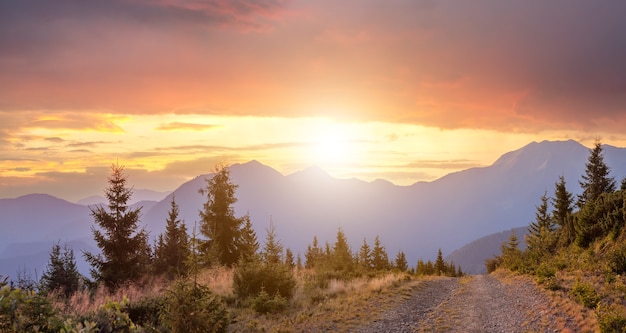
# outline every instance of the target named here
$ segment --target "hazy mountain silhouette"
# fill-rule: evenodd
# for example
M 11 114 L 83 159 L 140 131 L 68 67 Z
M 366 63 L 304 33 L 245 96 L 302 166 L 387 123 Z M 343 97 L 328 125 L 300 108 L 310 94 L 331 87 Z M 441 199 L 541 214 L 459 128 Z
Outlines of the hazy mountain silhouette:
M 319 168 L 312 167 L 290 175 L 284 175 L 256 161 L 232 165 L 231 170 L 232 181 L 238 185 L 235 208 L 237 216 L 249 213 L 259 240 L 264 240 L 266 227 L 272 219 L 283 245 L 302 255 L 315 234 L 321 242 L 334 242 L 337 228 L 341 227 L 347 235 L 353 251 L 357 251 L 365 236 L 371 245 L 378 234 L 392 259 L 399 250 L 404 251 L 411 266 L 420 258 L 433 260 L 439 247 L 446 254 L 480 237 L 497 232 L 527 225 L 533 219 L 540 196 L 546 191 L 551 195 L 559 176 L 564 174 L 569 192 L 580 193 L 579 183 L 589 152 L 588 148 L 571 141 L 532 143 L 518 150 L 505 154 L 490 166 L 470 169 L 450 174 L 432 182 L 420 182 L 410 186 L 397 186 L 385 181 L 366 182 L 354 179 L 335 179 Z M 5 253 L 10 244 L 31 243 L 37 241 L 48 242 L 44 262 L 54 241 L 61 239 L 65 241 L 80 240 L 93 247 L 90 229 L 93 222 L 88 207 L 71 203 L 45 195 L 0 200 L 0 223 L 7 232 L 0 235 L 0 274 L 15 275 L 17 267 L 4 267 L 1 261 L 19 253 Z M 140 225 L 146 225 L 153 239 L 163 230 L 173 196 L 180 207 L 180 214 L 191 232 L 206 199 L 197 191 L 206 185 L 208 174 L 199 176 L 183 184 L 159 202 L 145 202 Z M 626 174 L 626 149 L 605 146 L 605 160 L 612 169 L 612 174 L 619 182 Z

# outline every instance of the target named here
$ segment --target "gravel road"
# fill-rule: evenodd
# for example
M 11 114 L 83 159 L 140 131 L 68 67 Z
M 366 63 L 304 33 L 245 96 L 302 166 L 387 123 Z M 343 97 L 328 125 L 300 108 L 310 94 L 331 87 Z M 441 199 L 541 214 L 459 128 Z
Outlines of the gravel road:
M 382 332 L 561 332 L 566 331 L 577 332 L 574 321 L 558 311 L 551 309 L 550 301 L 547 296 L 529 281 L 516 281 L 512 283 L 505 283 L 492 275 L 478 275 L 460 279 L 456 278 L 445 278 L 424 282 L 422 286 L 416 290 L 412 297 L 404 302 L 398 307 L 384 313 L 382 319 L 359 328 L 355 332 L 375 333 Z

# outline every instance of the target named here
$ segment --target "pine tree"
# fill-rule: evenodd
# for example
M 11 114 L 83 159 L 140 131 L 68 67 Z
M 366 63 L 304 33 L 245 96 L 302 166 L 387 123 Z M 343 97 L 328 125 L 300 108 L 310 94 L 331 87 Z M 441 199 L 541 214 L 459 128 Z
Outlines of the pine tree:
M 256 255 L 259 250 L 259 242 L 258 244 L 256 233 L 252 227 L 249 215 L 245 215 L 242 219 L 243 219 L 243 226 L 241 230 L 239 245 L 240 254 L 241 258 L 245 261 L 250 261 L 252 257 Z
M 296 266 L 295 262 L 293 261 L 295 260 L 294 257 L 292 250 L 289 248 L 288 247 L 285 251 L 285 265 L 291 269 L 295 268 Z
M 578 203 L 579 207 L 582 207 L 586 203 L 594 201 L 603 193 L 609 193 L 615 191 L 616 184 L 614 177 L 609 177 L 610 169 L 604 162 L 603 150 L 600 142 L 596 141 L 594 148 L 590 150 L 590 155 L 586 164 L 586 168 L 585 173 L 582 177 L 582 181 L 580 181 L 580 185 L 583 190 L 583 192 L 579 198 Z
M 59 241 L 53 245 L 47 267 L 42 276 L 40 282 L 42 289 L 47 292 L 60 291 L 68 298 L 80 288 L 81 275 L 78 271 L 73 250 L 65 243 L 62 249 Z
M 544 228 L 550 231 L 554 231 L 554 223 L 552 217 L 548 212 L 549 208 L 549 199 L 546 192 L 541 198 L 541 204 L 538 206 L 536 206 L 536 220 L 530 224 L 529 229 L 529 234 L 539 234 L 540 229 Z
M 91 214 L 99 228 L 92 227 L 92 232 L 95 240 L 102 253 L 96 255 L 88 252 L 84 252 L 85 259 L 92 265 L 91 273 L 93 278 L 98 282 L 103 282 L 107 288 L 114 289 L 124 283 L 138 280 L 150 263 L 150 249 L 147 241 L 148 235 L 144 228 L 139 229 L 138 225 L 141 208 L 129 209 L 127 202 L 132 194 L 132 189 L 126 186 L 127 178 L 123 172 L 123 167 L 118 165 L 111 165 L 111 175 L 108 179 L 109 187 L 104 191 L 109 202 L 108 210 L 101 205 L 91 209 Z
M 370 247 L 367 243 L 366 238 L 363 238 L 363 243 L 360 248 L 358 256 L 358 262 L 361 267 L 367 271 L 371 269 L 372 267 L 372 255 Z
M 332 256 L 333 270 L 343 272 L 345 273 L 353 271 L 353 259 L 348 243 L 347 238 L 344 233 L 340 228 L 337 233 L 336 237 L 336 241 L 333 247 Z
M 378 271 L 385 270 L 389 268 L 389 261 L 387 253 L 384 247 L 381 243 L 379 236 L 376 236 L 374 243 L 374 247 L 372 251 L 372 265 L 374 269 Z
M 395 268 L 396 268 L 402 272 L 404 272 L 408 270 L 408 264 L 405 253 L 403 251 L 399 251 L 396 256 L 395 263 Z
M 554 209 L 552 214 L 554 222 L 560 227 L 562 239 L 563 239 L 566 245 L 574 241 L 575 238 L 574 221 L 572 217 L 573 207 L 573 194 L 567 191 L 566 184 L 564 176 L 560 176 L 559 181 L 555 185 L 555 198 L 553 199 Z
M 321 258 L 322 252 L 321 247 L 320 249 L 317 237 L 318 236 L 314 236 L 313 239 L 312 245 L 308 245 L 305 254 L 305 268 L 313 268 Z
M 190 254 L 190 245 L 186 227 L 183 221 L 179 219 L 179 208 L 173 195 L 171 202 L 171 206 L 168 217 L 166 221 L 166 229 L 164 234 L 159 235 L 159 240 L 155 250 L 155 268 L 156 272 L 165 274 L 170 278 L 181 275 L 185 275 L 188 271 L 187 260 Z
M 435 274 L 439 276 L 446 273 L 447 269 L 445 261 L 444 261 L 441 249 L 439 249 L 438 252 L 436 260 L 434 266 Z
M 504 242 L 501 246 L 501 253 L 502 265 L 512 270 L 517 270 L 521 262 L 522 257 L 522 253 L 519 249 L 519 241 L 513 229 L 511 233 L 507 242 Z
M 265 264 L 277 264 L 282 263 L 283 246 L 277 237 L 276 231 L 272 221 L 270 218 L 270 223 L 269 228 L 266 229 L 266 239 L 261 256 L 262 259 Z
M 220 264 L 230 266 L 236 264 L 240 257 L 240 250 L 241 226 L 244 220 L 235 217 L 233 206 L 236 201 L 235 194 L 237 186 L 231 182 L 229 168 L 225 166 L 217 166 L 214 174 L 211 178 L 206 180 L 206 187 L 199 190 L 202 195 L 206 195 L 206 201 L 203 205 L 203 209 L 200 213 L 200 233 L 207 238 L 200 245 L 201 250 L 205 257 L 207 264 Z

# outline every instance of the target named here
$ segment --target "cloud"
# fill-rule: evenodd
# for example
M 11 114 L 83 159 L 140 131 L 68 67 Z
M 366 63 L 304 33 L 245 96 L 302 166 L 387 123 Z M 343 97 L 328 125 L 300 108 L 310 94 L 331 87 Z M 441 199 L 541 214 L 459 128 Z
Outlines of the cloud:
M 165 131 L 186 130 L 201 131 L 210 130 L 221 127 L 220 125 L 204 124 L 189 123 L 181 122 L 173 122 L 171 123 L 163 124 L 155 129 Z
M 626 28 L 626 1 L 599 3 L 580 0 L 559 0 L 544 2 L 481 0 L 462 2 L 452 0 L 383 2 L 367 0 L 293 2 L 264 0 L 209 1 L 195 0 L 118 0 L 94 2 L 62 0 L 56 1 L 8 0 L 0 3 L 0 111 L 41 110 L 51 112 L 140 114 L 155 113 L 192 113 L 294 117 L 325 116 L 353 121 L 381 121 L 418 124 L 446 129 L 473 128 L 532 133 L 550 129 L 618 133 L 626 119 L 626 51 L 623 35 Z M 40 121 L 37 126 L 74 127 L 69 119 Z M 164 124 L 162 130 L 190 127 L 174 123 Z M 103 123 L 99 126 L 115 130 L 115 124 Z M 0 129 L 0 143 L 5 136 Z

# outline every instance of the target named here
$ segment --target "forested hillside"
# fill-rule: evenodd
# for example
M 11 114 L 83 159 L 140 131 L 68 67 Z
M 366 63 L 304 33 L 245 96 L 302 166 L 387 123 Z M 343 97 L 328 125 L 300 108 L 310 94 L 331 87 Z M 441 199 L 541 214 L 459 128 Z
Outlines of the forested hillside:
M 577 197 L 568 190 L 568 184 L 563 176 L 555 180 L 554 191 L 539 197 L 534 221 L 528 225 L 527 246 L 525 250 L 519 249 L 519 238 L 513 232 L 508 241 L 502 244 L 501 254 L 486 261 L 488 272 L 503 268 L 536 277 L 537 282 L 560 297 L 572 299 L 588 308 L 589 313 L 602 332 L 623 332 L 626 328 L 626 276 L 626 185 L 626 179 L 618 181 L 610 175 L 611 167 L 605 161 L 603 148 L 598 142 L 590 151 L 584 172 L 578 181 L 583 190 Z

